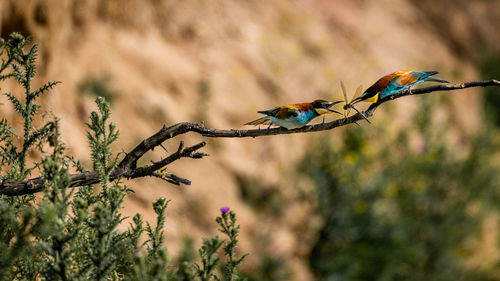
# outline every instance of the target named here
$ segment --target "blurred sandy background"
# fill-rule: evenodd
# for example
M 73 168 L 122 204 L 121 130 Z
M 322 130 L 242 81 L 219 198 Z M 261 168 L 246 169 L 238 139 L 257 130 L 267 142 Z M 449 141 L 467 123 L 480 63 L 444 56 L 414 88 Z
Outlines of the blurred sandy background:
M 219 0 L 171 0 L 85 0 L 1 0 L 0 5 L 0 31 L 3 38 L 15 31 L 31 36 L 40 47 L 37 86 L 50 79 L 63 82 L 43 98 L 43 107 L 61 118 L 62 132 L 68 154 L 73 154 L 89 167 L 89 150 L 85 133 L 90 112 L 96 109 L 94 101 L 96 94 L 107 94 L 112 100 L 112 118 L 121 132 L 115 151 L 128 150 L 164 126 L 184 121 L 205 121 L 207 126 L 218 128 L 242 128 L 242 124 L 256 118 L 256 111 L 282 104 L 309 101 L 319 98 L 342 100 L 339 84 L 341 79 L 352 94 L 360 83 L 367 87 L 381 76 L 399 69 L 438 70 L 441 78 L 455 82 L 477 80 L 481 50 L 500 50 L 500 1 L 431 0 L 354 0 L 297 0 L 293 1 Z M 152 202 L 159 197 L 170 199 L 166 229 L 168 250 L 174 255 L 179 251 L 183 237 L 192 237 L 197 248 L 201 243 L 201 237 L 216 234 L 214 219 L 221 206 L 229 206 L 237 212 L 242 229 L 241 252 L 251 252 L 246 267 L 257 266 L 262 252 L 290 263 L 293 280 L 313 280 L 307 265 L 307 258 L 321 220 L 311 214 L 315 204 L 302 200 L 296 185 L 308 186 L 307 181 L 296 174 L 297 163 L 310 143 L 322 137 L 339 143 L 343 129 L 328 132 L 243 139 L 210 139 L 204 151 L 211 156 L 201 160 L 179 160 L 167 170 L 193 181 L 190 187 L 177 187 L 156 179 L 147 178 L 128 181 L 127 185 L 136 192 L 127 198 L 124 212 L 131 216 L 137 212 L 143 213 L 148 221 L 153 221 Z M 456 137 L 475 130 L 479 124 L 481 97 L 477 88 L 453 93 L 456 97 L 445 111 L 453 117 Z M 391 126 L 403 126 L 413 109 L 411 97 L 381 107 L 372 121 L 380 125 L 391 121 Z M 165 142 L 168 151 L 174 151 L 182 138 L 189 145 L 201 140 L 196 134 Z M 259 207 L 259 200 L 271 200 L 276 196 L 280 199 L 276 210 Z M 10 106 L 1 106 L 0 117 L 17 118 Z M 3 83 L 2 90 L 22 96 L 11 83 Z M 149 155 L 149 159 L 158 159 L 166 153 L 159 148 Z M 0 102 L 7 102 L 2 95 Z

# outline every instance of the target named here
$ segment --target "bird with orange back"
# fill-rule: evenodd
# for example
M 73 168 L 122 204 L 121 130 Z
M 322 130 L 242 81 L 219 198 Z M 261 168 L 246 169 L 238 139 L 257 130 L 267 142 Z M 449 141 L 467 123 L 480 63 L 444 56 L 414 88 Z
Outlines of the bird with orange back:
M 381 78 L 371 86 L 360 96 L 351 101 L 350 103 L 345 105 L 344 108 L 352 107 L 352 105 L 362 101 L 376 103 L 381 99 L 395 94 L 407 89 L 411 89 L 412 86 L 425 82 L 431 82 L 450 83 L 447 81 L 432 77 L 430 77 L 439 73 L 436 71 L 418 72 L 416 71 L 404 70 L 402 71 L 398 71 L 387 75 Z
M 257 112 L 266 115 L 266 116 L 247 123 L 244 125 L 254 125 L 269 124 L 269 128 L 272 124 L 285 128 L 289 130 L 303 127 L 313 119 L 324 114 L 337 113 L 343 115 L 340 112 L 330 109 L 333 105 L 343 102 L 341 101 L 331 102 L 324 100 L 315 100 L 315 101 L 308 103 L 289 104 L 273 108 L 273 109 Z

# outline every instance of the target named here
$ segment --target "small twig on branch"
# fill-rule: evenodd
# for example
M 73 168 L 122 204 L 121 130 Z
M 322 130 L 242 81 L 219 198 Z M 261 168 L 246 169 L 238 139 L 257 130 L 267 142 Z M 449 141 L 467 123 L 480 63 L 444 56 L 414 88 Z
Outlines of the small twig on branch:
M 198 153 L 200 152 L 195 153 L 195 151 L 205 146 L 207 142 L 202 142 L 190 147 L 183 149 L 183 143 L 181 140 L 179 147 L 177 151 L 166 158 L 154 163 L 151 165 L 142 167 L 135 169 L 133 175 L 128 178 L 134 178 L 146 176 L 150 175 L 154 172 L 183 157 L 187 158 L 191 158 L 198 159 L 209 155 L 204 153 Z
M 159 170 L 154 172 L 153 175 L 154 176 L 164 180 L 168 182 L 173 184 L 178 185 L 183 184 L 188 185 L 192 184 L 190 180 L 179 177 L 166 171 L 166 168 L 163 168 Z
M 377 103 L 372 105 L 365 111 L 361 111 L 351 116 L 326 123 L 322 123 L 291 130 L 282 128 L 239 130 L 220 130 L 206 127 L 201 123 L 182 122 L 169 127 L 165 126 L 152 136 L 144 140 L 131 151 L 125 154 L 126 155 L 111 174 L 110 180 L 114 180 L 120 177 L 133 178 L 148 176 L 156 176 L 176 185 L 183 184 L 189 185 L 190 181 L 164 171 L 166 166 L 181 158 L 201 158 L 208 155 L 197 151 L 206 145 L 205 141 L 190 147 L 184 148 L 182 141 L 177 151 L 166 158 L 147 166 L 137 167 L 137 162 L 143 155 L 157 146 L 161 146 L 163 142 L 176 136 L 190 132 L 197 133 L 204 137 L 219 138 L 233 138 L 254 137 L 285 134 L 305 133 L 329 130 L 338 127 L 354 123 L 365 118 L 361 115 L 368 117 L 372 116 L 378 106 L 388 101 L 410 95 L 416 95 L 425 94 L 437 91 L 447 91 L 475 87 L 500 86 L 500 80 L 489 80 L 454 84 L 438 85 L 410 90 L 405 90 L 395 95 L 382 99 Z M 41 191 L 44 186 L 44 181 L 41 177 L 19 182 L 3 182 L 0 186 L 0 195 L 18 195 L 35 193 Z M 71 182 L 70 187 L 75 187 L 99 183 L 99 175 L 94 171 L 87 171 L 82 173 L 71 175 Z

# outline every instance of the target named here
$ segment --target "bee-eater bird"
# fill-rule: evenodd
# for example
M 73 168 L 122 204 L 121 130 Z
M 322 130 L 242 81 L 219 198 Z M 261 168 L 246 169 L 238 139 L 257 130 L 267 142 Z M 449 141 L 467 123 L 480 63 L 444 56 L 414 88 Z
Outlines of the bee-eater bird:
M 308 103 L 291 104 L 285 105 L 268 110 L 257 112 L 266 115 L 266 116 L 247 123 L 244 125 L 254 125 L 269 124 L 269 127 L 274 124 L 287 129 L 294 129 L 303 127 L 313 119 L 323 114 L 336 113 L 343 115 L 340 112 L 330 109 L 333 105 L 343 102 L 341 101 L 331 102 L 324 100 L 315 100 L 314 102 Z
M 381 99 L 400 92 L 406 89 L 411 89 L 412 86 L 425 82 L 432 82 L 449 83 L 449 82 L 438 78 L 430 77 L 438 73 L 437 71 L 420 72 L 407 70 L 399 71 L 387 75 L 379 79 L 360 96 L 351 101 L 352 102 L 343 107 L 346 108 L 361 101 L 376 103 Z

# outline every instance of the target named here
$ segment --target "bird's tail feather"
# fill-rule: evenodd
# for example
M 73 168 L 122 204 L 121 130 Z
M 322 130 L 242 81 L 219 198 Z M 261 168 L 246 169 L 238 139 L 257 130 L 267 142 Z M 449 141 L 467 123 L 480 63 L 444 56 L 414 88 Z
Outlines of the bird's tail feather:
M 445 83 L 449 83 L 448 81 L 437 78 L 431 77 L 429 77 L 424 80 L 427 82 L 436 82 Z
M 256 125 L 254 126 L 265 124 L 270 124 L 270 118 L 269 116 L 265 116 L 265 117 L 260 118 L 244 124 L 245 125 Z
M 257 111 L 258 113 L 263 114 L 269 116 L 276 116 L 281 109 L 281 107 L 277 107 L 269 110 L 261 111 Z
M 432 76 L 437 74 L 440 72 L 436 71 L 425 71 L 424 73 L 428 75 L 428 76 Z

